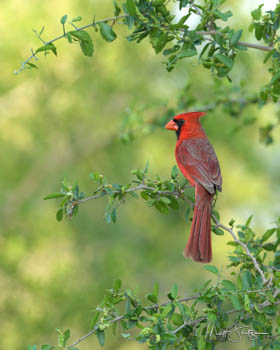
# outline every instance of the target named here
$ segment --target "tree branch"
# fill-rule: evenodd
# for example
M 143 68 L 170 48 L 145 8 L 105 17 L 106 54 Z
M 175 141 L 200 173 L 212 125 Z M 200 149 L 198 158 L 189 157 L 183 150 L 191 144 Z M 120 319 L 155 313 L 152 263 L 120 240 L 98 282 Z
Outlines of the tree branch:
M 121 19 L 129 16 L 127 15 L 119 15 L 121 16 L 116 16 L 104 19 L 97 21 L 95 21 L 89 24 L 85 25 L 81 27 L 76 28 L 74 31 L 78 31 L 83 30 L 90 27 L 94 27 L 97 24 L 106 22 L 111 21 L 115 22 L 119 19 Z M 35 53 L 32 51 L 32 55 L 23 62 L 21 63 L 21 67 L 16 71 L 14 71 L 14 74 L 19 74 L 24 69 L 26 64 L 28 64 L 35 56 L 36 58 L 36 50 Z M 66 37 L 68 32 L 63 32 L 65 33 L 49 41 L 45 42 L 43 41 L 44 42 L 44 46 L 52 43 Z M 42 39 L 37 35 L 39 34 L 35 32 L 36 36 L 42 41 Z
M 266 279 L 266 278 L 258 263 L 257 262 L 256 258 L 251 254 L 246 244 L 239 240 L 238 238 L 231 228 L 227 227 L 219 222 L 215 215 L 212 214 L 212 217 L 215 222 L 217 226 L 223 229 L 229 233 L 233 237 L 235 242 L 236 242 L 243 247 L 246 252 L 246 253 L 248 256 L 252 261 L 255 267 L 255 268 L 259 273 L 262 279 L 263 283 L 263 284 L 267 284 L 270 280 Z
M 250 43 L 241 41 L 238 41 L 237 45 L 243 46 L 246 47 L 260 50 L 265 51 L 272 51 L 274 48 L 270 46 L 267 46 Z M 196 34 L 204 36 L 213 35 L 224 35 L 220 32 L 215 30 L 211 30 L 207 31 L 197 31 Z

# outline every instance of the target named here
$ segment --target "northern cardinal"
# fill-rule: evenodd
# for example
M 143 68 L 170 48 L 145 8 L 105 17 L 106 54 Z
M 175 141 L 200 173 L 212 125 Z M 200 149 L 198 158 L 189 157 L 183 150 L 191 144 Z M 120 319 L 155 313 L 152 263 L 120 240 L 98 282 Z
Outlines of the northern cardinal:
M 219 163 L 215 152 L 212 146 L 209 142 L 205 132 L 200 123 L 200 117 L 207 113 L 201 112 L 190 112 L 177 115 L 165 125 L 165 128 L 176 132 L 177 140 L 175 151 L 175 155 L 178 166 L 191 185 L 195 187 L 195 201 L 193 219 L 189 239 L 183 253 L 186 258 L 190 257 L 195 261 L 205 263 L 211 262 L 212 257 L 211 234 L 211 221 L 212 199 L 217 190 L 222 191 L 222 178 Z

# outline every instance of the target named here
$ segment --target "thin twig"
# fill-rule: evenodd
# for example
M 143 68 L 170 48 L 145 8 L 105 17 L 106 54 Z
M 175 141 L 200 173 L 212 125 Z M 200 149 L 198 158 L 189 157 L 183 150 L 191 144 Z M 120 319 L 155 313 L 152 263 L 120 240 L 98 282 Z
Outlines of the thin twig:
M 245 47 L 256 49 L 264 51 L 272 51 L 274 48 L 270 46 L 267 46 L 256 44 L 240 41 L 238 41 L 236 45 L 244 46 Z M 210 30 L 208 31 L 197 31 L 196 34 L 204 36 L 213 35 L 222 35 L 224 34 L 220 32 L 215 30 Z
M 121 16 L 116 16 L 108 18 L 101 20 L 85 25 L 81 27 L 74 27 L 77 29 L 74 31 L 79 31 L 96 25 L 97 24 L 106 22 L 111 21 L 116 21 L 123 18 L 128 17 L 128 15 L 119 15 Z M 21 64 L 21 68 L 20 66 L 19 70 L 15 71 L 14 74 L 19 74 L 24 68 L 27 63 L 35 57 L 35 53 L 33 54 L 23 62 Z M 44 45 L 47 45 L 52 43 L 65 37 L 66 37 L 68 32 L 65 33 L 49 41 L 45 42 L 44 41 Z M 39 36 L 35 33 L 40 40 L 42 40 Z
M 239 240 L 238 238 L 231 228 L 227 227 L 219 222 L 215 215 L 212 214 L 212 217 L 215 222 L 217 226 L 223 229 L 229 233 L 231 234 L 235 241 L 245 249 L 246 253 L 248 256 L 252 261 L 256 269 L 259 273 L 262 279 L 263 283 L 263 284 L 267 284 L 269 281 L 265 276 L 259 265 L 256 260 L 256 259 L 250 252 L 246 244 Z
M 156 194 L 164 196 L 169 196 L 182 197 L 184 193 L 184 189 L 191 186 L 187 185 L 183 187 L 183 188 L 178 191 L 160 191 L 162 190 L 157 191 L 155 188 L 147 186 L 143 184 L 141 184 L 137 186 L 136 187 L 130 188 L 124 191 L 126 193 L 142 190 L 147 190 L 152 191 Z M 101 192 L 101 193 L 91 196 L 88 197 L 74 202 L 75 205 L 78 205 L 87 201 L 97 199 L 106 195 L 108 194 L 104 191 Z M 111 192 L 114 194 L 117 193 L 121 193 L 121 191 L 120 190 L 116 190 Z
M 80 338 L 73 343 L 69 346 L 70 348 L 73 347 L 96 332 L 98 330 L 99 326 L 98 323 L 92 330 L 85 335 Z M 142 310 L 149 310 L 165 306 L 173 302 L 171 301 L 166 302 L 161 304 L 158 304 L 142 308 L 144 309 Z M 186 297 L 176 300 L 179 302 L 187 301 L 196 299 L 201 295 L 195 295 L 193 296 Z M 121 316 L 119 316 L 107 322 L 110 324 L 117 322 L 121 320 L 126 316 L 123 315 Z

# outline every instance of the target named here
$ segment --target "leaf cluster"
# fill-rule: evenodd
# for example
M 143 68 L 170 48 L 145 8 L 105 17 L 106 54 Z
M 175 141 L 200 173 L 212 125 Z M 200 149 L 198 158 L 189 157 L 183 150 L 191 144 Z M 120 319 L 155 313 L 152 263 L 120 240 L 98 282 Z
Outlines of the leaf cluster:
M 228 242 L 234 248 L 229 257 L 229 263 L 227 267 L 231 272 L 232 279 L 225 279 L 222 271 L 213 265 L 207 265 L 203 267 L 208 273 L 213 274 L 212 278 L 193 291 L 192 296 L 181 296 L 176 283 L 167 294 L 166 301 L 162 302 L 157 282 L 151 292 L 147 293 L 144 300 L 140 300 L 137 296 L 137 290 L 127 289 L 123 290 L 121 280 L 116 280 L 112 288 L 107 290 L 101 303 L 96 307 L 92 319 L 90 332 L 70 345 L 66 343 L 70 336 L 70 331 L 62 332 L 58 330 L 59 335 L 58 346 L 42 345 L 41 350 L 75 349 L 76 345 L 91 335 L 95 334 L 101 346 L 104 346 L 110 328 L 114 335 L 119 335 L 125 339 L 145 344 L 150 350 L 180 349 L 189 350 L 193 349 L 206 350 L 213 350 L 219 342 L 240 341 L 242 334 L 247 334 L 252 344 L 249 350 L 266 349 L 278 349 L 280 345 L 279 336 L 279 315 L 278 311 L 280 284 L 280 256 L 279 252 L 280 236 L 279 222 L 272 228 L 259 237 L 250 226 L 251 216 L 244 225 L 237 225 L 239 239 L 246 244 L 249 250 L 255 256 L 269 283 L 264 283 L 248 256 L 237 242 Z M 35 350 L 34 344 L 27 350 Z M 229 224 L 234 228 L 234 220 Z

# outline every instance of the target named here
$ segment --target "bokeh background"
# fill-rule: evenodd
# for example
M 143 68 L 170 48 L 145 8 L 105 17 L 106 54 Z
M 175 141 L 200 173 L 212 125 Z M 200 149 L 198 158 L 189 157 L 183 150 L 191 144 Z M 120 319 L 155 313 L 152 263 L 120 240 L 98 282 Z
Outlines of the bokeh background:
M 0 349 L 25 349 L 28 344 L 56 343 L 55 327 L 72 330 L 71 341 L 88 332 L 93 310 L 101 299 L 106 288 L 110 288 L 116 278 L 121 278 L 124 287 L 137 289 L 141 298 L 159 282 L 162 301 L 175 281 L 179 285 L 180 295 L 187 295 L 209 277 L 203 266 L 184 259 L 181 253 L 185 244 L 189 228 L 184 218 L 186 207 L 165 216 L 138 200 L 131 199 L 118 212 L 117 224 L 106 225 L 104 218 L 105 200 L 93 201 L 82 206 L 78 217 L 58 223 L 55 218 L 56 201 L 42 201 L 45 195 L 59 190 L 61 180 L 65 177 L 71 181 L 78 179 L 81 189 L 90 195 L 94 187 L 87 174 L 93 171 L 104 173 L 109 181 L 124 184 L 131 180 L 130 170 L 143 167 L 149 159 L 151 175 L 158 173 L 163 177 L 169 176 L 174 160 L 175 135 L 163 129 L 157 129 L 154 133 L 137 137 L 133 143 L 125 145 L 120 141 L 120 127 L 128 108 L 140 109 L 145 105 L 153 106 L 154 111 L 162 112 L 162 105 L 176 106 L 178 97 L 186 85 L 190 85 L 190 94 L 195 97 L 197 106 L 215 101 L 217 85 L 221 91 L 241 84 L 246 92 L 255 92 L 271 78 L 262 64 L 264 53 L 254 50 L 239 54 L 232 76 L 233 84 L 223 81 L 217 83 L 210 73 L 190 60 L 181 63 L 169 74 L 162 65 L 163 57 L 155 54 L 147 41 L 137 45 L 126 41 L 127 29 L 117 26 L 118 39 L 110 45 L 91 30 L 97 53 L 90 59 L 83 56 L 78 46 L 62 41 L 57 43 L 58 57 L 51 55 L 39 62 L 40 70 L 27 71 L 17 76 L 12 73 L 30 53 L 30 49 L 41 45 L 31 30 L 45 26 L 44 38 L 50 39 L 61 32 L 60 17 L 66 13 L 72 18 L 81 14 L 85 25 L 95 15 L 97 19 L 110 17 L 113 12 L 112 0 L 94 1 L 38 1 L 2 0 L 0 18 L 1 40 L 0 118 L 1 182 L 0 239 Z M 257 117 L 257 123 L 232 134 L 233 129 L 242 124 L 242 119 L 232 118 L 218 109 L 204 118 L 203 124 L 218 155 L 223 173 L 224 187 L 217 204 L 223 224 L 234 218 L 241 223 L 253 214 L 253 227 L 260 233 L 271 226 L 279 214 L 280 176 L 279 129 L 274 130 L 274 143 L 267 147 L 259 142 L 258 128 L 270 121 L 275 122 L 278 107 L 272 104 L 260 109 L 255 105 L 246 108 L 242 118 Z M 237 28 L 247 29 L 250 22 L 250 13 L 261 1 L 227 1 L 227 6 L 235 15 L 231 21 Z M 226 258 L 230 248 L 226 243 L 231 237 L 213 235 L 214 263 L 227 275 Z M 140 349 L 144 346 L 124 341 L 119 336 L 106 340 L 105 349 Z M 84 350 L 100 347 L 93 335 L 79 347 Z M 238 345 L 227 344 L 226 349 L 247 349 L 250 345 L 244 341 Z M 246 34 L 243 40 L 254 41 L 253 37 Z M 274 1 L 266 1 L 266 9 L 273 5 Z

